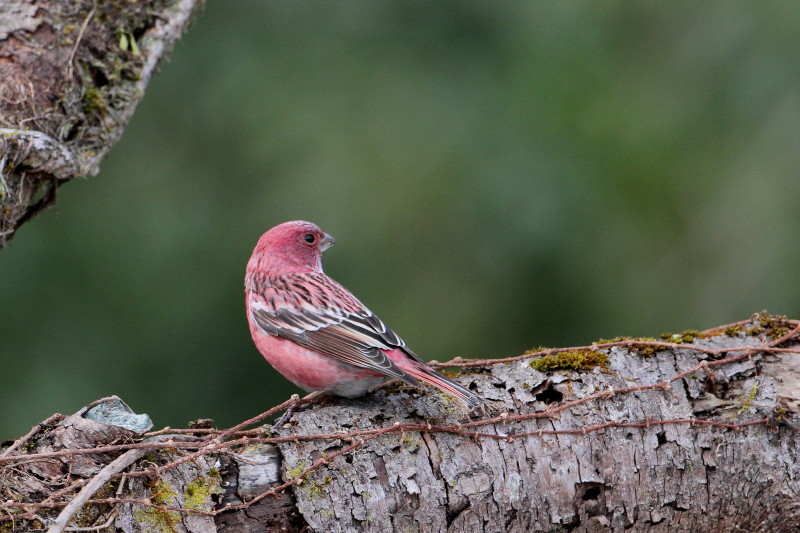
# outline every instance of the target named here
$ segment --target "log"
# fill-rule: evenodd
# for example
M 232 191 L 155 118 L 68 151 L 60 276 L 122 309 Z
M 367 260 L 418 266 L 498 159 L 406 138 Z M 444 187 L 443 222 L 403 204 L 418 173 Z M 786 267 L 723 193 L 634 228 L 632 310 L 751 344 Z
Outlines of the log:
M 54 202 L 57 188 L 75 177 L 96 174 L 101 161 L 120 137 L 158 66 L 169 54 L 174 44 L 203 5 L 203 0 L 186 0 L 122 2 L 39 0 L 4 0 L 0 16 L 0 250 L 21 225 Z
M 485 408 L 471 413 L 448 396 L 391 382 L 357 399 L 327 399 L 304 405 L 294 398 L 278 407 L 299 407 L 287 424 L 278 428 L 216 430 L 202 427 L 146 433 L 107 419 L 84 421 L 87 407 L 70 417 L 55 416 L 0 451 L 0 530 L 26 531 L 69 524 L 73 527 L 112 526 L 118 531 L 239 532 L 290 531 L 350 532 L 361 531 L 473 532 L 478 531 L 788 531 L 797 527 L 800 510 L 800 322 L 761 313 L 746 321 L 702 332 L 684 332 L 662 340 L 618 338 L 579 348 L 548 349 L 503 360 L 449 362 L 462 370 L 457 380 L 488 400 Z M 93 498 L 79 501 L 81 511 L 65 521 L 64 510 L 101 471 L 107 480 Z M 108 466 L 133 451 L 142 455 L 128 467 Z M 65 427 L 91 436 L 65 439 Z

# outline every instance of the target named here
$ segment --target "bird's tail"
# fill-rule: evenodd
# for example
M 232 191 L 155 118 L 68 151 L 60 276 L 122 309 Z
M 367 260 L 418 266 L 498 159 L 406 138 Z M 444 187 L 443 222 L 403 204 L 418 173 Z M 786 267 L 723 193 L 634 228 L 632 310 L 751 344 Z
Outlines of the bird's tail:
M 463 401 L 472 406 L 478 406 L 482 404 L 484 400 L 466 388 L 440 374 L 432 369 L 420 366 L 410 365 L 402 369 L 404 372 L 417 379 L 433 386 Z

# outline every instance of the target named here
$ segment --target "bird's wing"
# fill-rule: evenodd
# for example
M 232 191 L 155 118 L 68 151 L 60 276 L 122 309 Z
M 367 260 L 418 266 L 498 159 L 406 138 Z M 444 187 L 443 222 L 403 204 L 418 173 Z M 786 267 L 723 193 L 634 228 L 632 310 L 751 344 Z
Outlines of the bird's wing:
M 375 315 L 343 287 L 323 274 L 312 274 L 307 273 L 284 276 L 273 280 L 256 290 L 250 300 L 249 309 L 256 324 L 266 333 L 285 338 L 340 361 L 359 367 L 369 369 L 416 384 L 415 380 L 401 369 L 385 354 L 384 350 L 401 349 L 414 359 L 419 361 L 418 357 L 405 347 L 405 343 Z

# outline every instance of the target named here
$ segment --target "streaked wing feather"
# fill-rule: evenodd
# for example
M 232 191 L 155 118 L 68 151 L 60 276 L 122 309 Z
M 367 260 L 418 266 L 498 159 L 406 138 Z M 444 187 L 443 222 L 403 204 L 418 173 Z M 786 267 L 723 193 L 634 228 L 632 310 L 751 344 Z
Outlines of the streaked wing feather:
M 253 311 L 253 316 L 257 324 L 266 332 L 271 335 L 284 337 L 300 344 L 307 344 L 307 339 L 304 333 L 300 332 L 299 333 L 288 329 L 279 327 L 275 323 L 274 317 L 270 316 L 263 310 Z
M 358 367 L 371 369 L 389 376 L 402 379 L 411 384 L 416 384 L 416 380 L 395 365 L 382 350 L 401 348 L 407 351 L 402 340 L 369 311 L 364 309 L 358 314 L 346 312 L 335 313 L 330 309 L 323 311 L 307 309 L 304 305 L 295 311 L 282 307 L 271 311 L 260 305 L 253 305 L 251 309 L 256 323 L 268 334 L 282 337 L 308 347 L 338 360 Z M 416 355 L 410 354 L 417 359 Z
M 405 373 L 397 367 L 380 348 L 368 345 L 361 341 L 350 336 L 347 331 L 336 326 L 332 326 L 313 332 L 307 333 L 308 341 L 307 346 L 325 354 L 355 366 L 369 368 L 396 378 L 404 378 Z
M 406 347 L 404 342 L 376 316 L 343 287 L 320 272 L 306 272 L 270 278 L 254 285 L 248 297 L 250 312 L 256 325 L 269 335 L 282 337 L 344 363 L 398 378 L 412 385 L 418 385 L 417 379 L 433 385 L 473 405 L 478 405 L 481 401 L 474 393 L 431 369 L 413 352 Z M 419 363 L 419 368 L 411 364 L 407 372 L 399 368 L 384 351 L 399 349 Z

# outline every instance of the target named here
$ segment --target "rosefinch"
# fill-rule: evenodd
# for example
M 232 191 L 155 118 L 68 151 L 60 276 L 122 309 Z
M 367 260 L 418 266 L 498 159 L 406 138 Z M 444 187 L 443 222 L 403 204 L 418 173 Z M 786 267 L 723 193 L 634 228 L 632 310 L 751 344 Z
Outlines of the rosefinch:
M 346 289 L 322 272 L 322 253 L 336 241 L 310 222 L 292 221 L 274 227 L 261 236 L 247 265 L 245 288 L 248 321 L 252 337 L 258 350 L 275 369 L 296 385 L 307 391 L 320 391 L 346 397 L 356 397 L 388 377 L 398 378 L 408 384 L 418 386 L 419 379 L 472 405 L 478 405 L 483 401 L 472 392 L 438 373 L 427 365 L 390 329 Z

